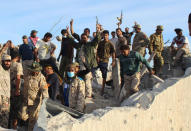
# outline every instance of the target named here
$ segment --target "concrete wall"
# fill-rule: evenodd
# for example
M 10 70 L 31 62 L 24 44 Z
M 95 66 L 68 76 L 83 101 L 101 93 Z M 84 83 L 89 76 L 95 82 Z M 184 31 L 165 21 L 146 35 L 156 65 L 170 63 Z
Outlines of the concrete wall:
M 132 96 L 127 100 L 122 103 L 122 107 L 99 109 L 90 114 L 85 115 L 83 118 L 77 120 L 64 113 L 59 114 L 59 115 L 52 118 L 48 121 L 48 130 L 53 131 L 114 131 L 191 131 L 191 103 L 190 105 L 191 99 L 191 68 L 186 71 L 186 75 L 181 78 L 172 78 L 167 80 L 161 84 L 157 84 L 152 91 L 146 91 L 140 92 Z

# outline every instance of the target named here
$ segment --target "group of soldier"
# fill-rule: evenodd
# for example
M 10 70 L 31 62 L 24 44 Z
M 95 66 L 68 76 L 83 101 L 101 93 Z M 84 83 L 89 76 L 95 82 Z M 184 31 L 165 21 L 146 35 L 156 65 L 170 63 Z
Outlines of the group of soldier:
M 43 99 L 50 98 L 53 100 L 60 100 L 62 104 L 79 111 L 83 112 L 85 108 L 85 99 L 93 99 L 92 84 L 92 79 L 95 74 L 95 71 L 99 68 L 102 74 L 103 79 L 100 94 L 104 96 L 104 90 L 106 82 L 108 68 L 109 58 L 112 57 L 112 67 L 116 67 L 116 59 L 119 59 L 120 63 L 120 72 L 123 84 L 127 93 L 126 98 L 134 93 L 139 91 L 138 85 L 139 87 L 141 76 L 140 72 L 144 63 L 151 75 L 155 74 L 159 76 L 164 62 L 163 58 L 161 54 L 163 50 L 164 45 L 162 31 L 163 33 L 163 26 L 159 25 L 156 28 L 156 32 L 149 37 L 145 33 L 141 31 L 141 27 L 138 23 L 133 26 L 134 31 L 129 33 L 129 27 L 126 28 L 124 33 L 121 28 L 117 28 L 116 31 L 111 31 L 112 38 L 109 39 L 109 30 L 104 30 L 100 24 L 96 24 L 96 32 L 93 33 L 93 37 L 90 36 L 90 28 L 85 28 L 81 36 L 74 32 L 73 25 L 73 20 L 70 21 L 70 26 L 65 29 L 61 30 L 61 36 L 56 37 L 57 40 L 61 42 L 61 50 L 57 59 L 55 58 L 54 53 L 56 46 L 51 42 L 52 34 L 48 32 L 44 35 L 43 39 L 38 39 L 36 30 L 32 30 L 29 37 L 23 36 L 23 44 L 18 47 L 13 45 L 13 44 L 10 40 L 1 47 L 0 54 L 1 61 L 0 70 L 0 78 L 1 82 L 0 87 L 0 126 L 7 128 L 7 127 L 17 129 L 18 124 L 26 124 L 29 131 L 33 129 L 38 117 L 38 115 Z M 170 47 L 176 52 L 174 66 L 180 61 L 182 55 L 189 53 L 188 40 L 183 34 L 181 28 L 176 28 L 175 31 L 177 35 L 174 39 Z M 146 52 L 147 47 L 150 55 L 154 57 L 154 68 L 151 67 L 149 63 L 145 58 Z M 74 52 L 74 47 L 76 50 L 75 62 L 73 64 Z M 131 38 L 135 32 L 135 36 L 131 45 Z M 59 69 L 56 61 L 60 62 Z M 173 47 L 175 43 L 178 47 Z M 191 25 L 189 26 L 191 33 Z M 190 25 L 191 20 L 189 20 Z

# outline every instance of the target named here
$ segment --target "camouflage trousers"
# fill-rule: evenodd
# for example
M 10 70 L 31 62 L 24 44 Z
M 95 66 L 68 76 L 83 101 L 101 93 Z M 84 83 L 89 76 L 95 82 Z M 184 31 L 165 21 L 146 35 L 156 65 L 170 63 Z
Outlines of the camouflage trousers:
M 161 52 L 156 52 L 155 56 L 154 57 L 154 69 L 157 75 L 158 74 L 159 74 L 163 65 L 164 65 L 164 60 L 162 56 Z
M 9 114 L 10 101 L 8 97 L 1 95 L 0 98 L 0 126 L 4 128 L 8 128 Z
M 59 71 L 59 72 L 62 78 L 64 77 L 67 66 L 72 63 L 73 58 L 69 58 L 64 56 L 63 55 L 60 62 Z
M 131 76 L 124 75 L 124 87 L 126 91 L 126 98 L 127 98 L 133 94 L 139 91 L 138 85 L 139 87 L 141 75 L 140 72 L 138 72 L 133 75 Z
M 85 96 L 88 97 L 92 97 L 92 72 L 89 72 L 89 73 L 85 75 L 85 80 L 84 78 L 85 84 Z
M 24 104 L 23 102 L 20 114 L 21 119 L 25 121 L 28 119 L 28 128 L 27 126 L 28 131 L 33 131 L 34 126 L 38 119 L 38 116 L 40 109 L 42 101 L 41 101 L 38 103 L 34 103 L 34 105 L 28 105 L 26 101 L 24 101 Z
M 22 62 L 23 72 L 24 76 L 26 76 L 27 76 L 28 72 L 28 68 L 27 70 L 28 66 L 31 66 L 33 62 L 33 60 L 25 60 L 23 61 Z M 25 78 L 25 77 L 24 77 L 24 78 Z

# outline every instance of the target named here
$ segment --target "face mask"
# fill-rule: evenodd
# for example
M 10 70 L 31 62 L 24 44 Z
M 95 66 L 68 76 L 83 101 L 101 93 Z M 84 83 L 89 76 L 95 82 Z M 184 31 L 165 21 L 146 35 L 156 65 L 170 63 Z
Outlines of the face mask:
M 73 77 L 75 76 L 74 72 L 67 72 L 68 77 L 72 78 Z

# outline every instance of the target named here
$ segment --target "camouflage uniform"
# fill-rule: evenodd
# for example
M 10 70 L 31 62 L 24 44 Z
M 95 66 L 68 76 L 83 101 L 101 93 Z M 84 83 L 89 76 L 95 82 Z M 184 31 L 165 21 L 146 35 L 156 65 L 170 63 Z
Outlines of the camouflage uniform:
M 84 110 L 85 104 L 85 85 L 84 81 L 80 78 L 76 77 L 71 83 L 70 85 L 69 98 L 69 107 L 77 110 L 81 112 L 85 111 Z
M 38 118 L 38 114 L 41 106 L 42 100 L 43 98 L 48 97 L 48 90 L 46 81 L 44 76 L 43 76 L 40 71 L 39 74 L 36 76 L 34 76 L 28 75 L 25 80 L 24 85 L 23 95 L 24 99 L 22 100 L 24 100 L 22 108 L 21 117 L 24 121 L 25 120 L 29 119 L 28 130 L 33 130 L 35 124 Z
M 85 84 L 85 93 L 86 95 L 84 96 L 88 97 L 92 97 L 92 79 L 93 75 L 92 77 L 92 72 L 89 72 L 89 73 L 85 75 L 85 80 L 84 78 Z
M 4 70 L 2 66 L 0 64 L 0 126 L 6 128 L 8 127 L 9 109 L 10 105 L 10 74 L 9 70 Z
M 127 39 L 125 37 L 121 36 L 122 37 L 119 37 L 117 42 L 116 45 L 115 50 L 116 48 L 116 54 L 117 58 L 121 53 L 120 48 L 122 45 L 127 45 Z
M 138 72 L 133 75 L 132 76 L 124 75 L 124 87 L 126 90 L 126 98 L 127 98 L 133 94 L 139 91 L 139 88 L 138 87 L 140 83 L 140 79 L 141 77 L 140 72 Z
M 11 121 L 18 118 L 18 113 L 20 106 L 19 101 L 20 103 L 19 97 L 14 95 L 15 94 L 16 84 L 17 75 L 21 75 L 19 76 L 23 75 L 23 69 L 21 63 L 16 62 L 12 62 L 11 65 L 10 69 L 11 77 L 11 97 L 10 101 L 11 105 L 10 110 L 10 117 L 9 115 L 10 120 L 8 121 L 12 122 Z
M 154 58 L 154 69 L 157 74 L 160 73 L 161 68 L 164 64 L 164 60 L 162 56 L 162 52 L 164 47 L 163 37 L 162 33 L 161 35 L 159 35 L 156 33 L 155 33 L 150 36 L 149 51 L 151 55 L 152 52 L 156 52 L 156 54 Z
M 149 39 L 145 33 L 141 32 L 137 33 L 136 34 L 133 41 L 132 50 L 135 51 L 139 52 L 143 57 L 145 56 L 146 48 L 149 43 Z

